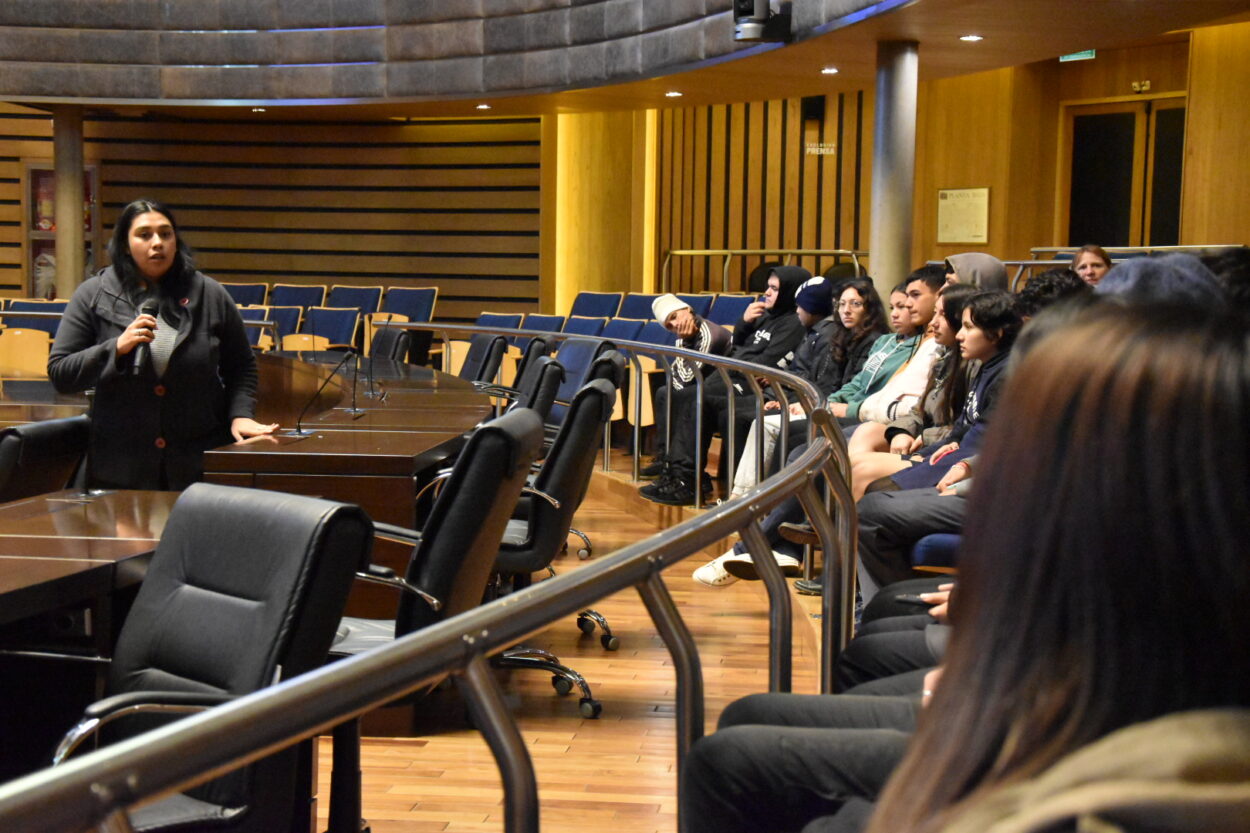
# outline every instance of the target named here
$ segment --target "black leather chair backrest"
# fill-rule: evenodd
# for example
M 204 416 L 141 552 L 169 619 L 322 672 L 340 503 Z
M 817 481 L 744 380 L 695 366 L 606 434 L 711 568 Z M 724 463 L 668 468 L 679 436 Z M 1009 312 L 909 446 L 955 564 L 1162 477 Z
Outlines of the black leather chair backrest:
M 470 381 L 489 382 L 493 381 L 498 371 L 507 346 L 506 337 L 487 334 L 475 334 L 470 341 L 465 360 L 459 372 L 459 377 Z
M 527 368 L 525 373 L 518 378 L 516 385 L 517 394 L 509 409 L 528 408 L 536 412 L 540 418 L 545 422 L 555 401 L 556 393 L 564 377 L 564 368 L 557 360 L 548 356 L 538 356 Z
M 373 523 L 358 506 L 275 492 L 198 483 L 185 490 L 172 511 L 139 592 L 118 639 L 108 679 L 109 695 L 136 691 L 217 692 L 242 695 L 323 665 L 357 570 L 367 567 L 373 539 Z M 291 750 L 199 787 L 188 793 L 199 800 L 227 807 L 248 807 L 252 816 L 289 815 L 295 780 Z M 126 728 L 136 732 L 153 726 L 152 718 L 134 722 Z
M 603 379 L 609 381 L 615 389 L 619 390 L 623 383 L 625 372 L 625 358 L 622 353 L 614 349 L 608 349 L 597 356 L 593 362 L 587 380 Z
M 567 538 L 573 517 L 587 490 L 596 460 L 604 425 L 611 417 L 617 391 L 606 379 L 592 380 L 574 395 L 565 419 L 534 480 L 534 487 L 552 497 L 559 503 L 559 508 L 540 498 L 528 498 L 528 538 L 523 544 L 502 543 L 496 561 L 496 571 L 509 574 L 533 572 L 545 568 L 557 554 Z
M 525 345 L 520 359 L 517 363 L 516 378 L 520 379 L 528 372 L 538 357 L 549 355 L 551 348 L 546 339 L 539 337 L 532 337 Z
M 13 426 L 0 431 L 0 503 L 66 488 L 86 453 L 89 443 L 90 423 L 88 417 L 84 415 Z
M 391 327 L 379 327 L 376 331 L 370 346 L 370 356 L 380 359 L 389 359 L 399 361 L 406 361 L 410 350 L 411 342 L 411 337 L 408 331 Z
M 396 620 L 396 637 L 406 634 L 479 605 L 493 571 L 495 556 L 511 513 L 516 504 L 543 439 L 542 421 L 532 410 L 522 409 L 507 413 L 478 427 L 465 445 L 431 509 L 422 530 L 422 538 L 409 564 L 406 579 L 442 602 L 442 610 L 434 611 L 424 602 L 406 593 L 401 597 Z

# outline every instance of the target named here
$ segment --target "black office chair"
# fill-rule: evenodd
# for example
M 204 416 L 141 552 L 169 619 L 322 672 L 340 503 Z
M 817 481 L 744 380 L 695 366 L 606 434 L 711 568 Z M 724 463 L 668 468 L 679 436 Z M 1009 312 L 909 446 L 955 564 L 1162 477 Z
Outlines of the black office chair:
M 370 357 L 400 361 L 406 361 L 410 352 L 411 342 L 411 335 L 409 331 L 404 330 L 393 327 L 378 327 L 370 344 Z
M 475 334 L 470 341 L 464 361 L 457 376 L 479 385 L 490 385 L 495 379 L 500 367 L 507 345 L 507 339 L 503 336 L 484 334 Z
M 0 503 L 64 489 L 71 483 L 85 456 L 89 445 L 90 423 L 89 416 L 84 415 L 11 426 L 0 431 Z
M 587 375 L 588 380 L 602 379 L 610 382 L 619 396 L 625 375 L 625 356 L 615 349 L 607 349 L 594 359 Z M 599 624 L 606 633 L 602 638 L 606 648 L 611 640 L 613 645 L 615 638 L 610 636 L 610 629 L 601 616 L 592 610 L 588 610 L 579 620 L 579 625 L 585 634 L 593 634 L 595 623 Z M 569 533 L 580 539 L 582 545 L 577 552 L 579 559 L 586 560 L 593 554 L 593 545 L 587 534 L 574 527 L 570 527 Z M 610 426 L 606 421 L 603 427 L 605 448 L 610 440 Z M 584 498 L 584 491 L 578 502 Z
M 391 643 L 394 639 L 480 605 L 493 573 L 495 556 L 511 513 L 525 485 L 528 472 L 542 442 L 542 422 L 533 412 L 522 408 L 478 426 L 468 440 L 452 469 L 435 482 L 439 490 L 420 533 L 377 523 L 378 535 L 415 545 L 403 580 L 384 568 L 370 567 L 367 579 L 400 589 L 396 619 L 384 620 L 343 617 L 330 653 L 334 657 L 352 656 Z M 356 719 L 334 728 L 334 771 L 331 802 L 331 831 L 357 831 L 360 824 L 359 753 L 360 728 Z
M 564 377 L 564 368 L 557 360 L 548 356 L 540 356 L 526 367 L 525 373 L 518 376 L 516 387 L 508 410 L 524 407 L 533 410 L 544 422 L 548 416 L 555 401 L 556 393 Z
M 374 531 L 370 520 L 359 507 L 308 497 L 200 483 L 190 486 L 175 504 L 134 604 L 123 626 L 110 667 L 106 698 L 90 706 L 57 751 L 57 763 L 104 724 L 110 739 L 129 736 L 169 721 L 169 711 L 199 711 L 323 665 L 356 572 L 367 566 Z M 292 819 L 309 813 L 309 783 L 298 778 L 300 755 L 311 755 L 311 745 L 302 743 L 201 786 L 132 812 L 134 829 L 262 831 L 297 829 Z M 162 715 L 133 711 L 145 708 L 164 711 Z
M 611 417 L 617 391 L 607 380 L 594 380 L 585 385 L 573 398 L 564 422 L 539 470 L 531 481 L 536 494 L 523 498 L 507 527 L 495 561 L 497 576 L 493 592 L 502 595 L 529 586 L 534 572 L 550 570 L 552 561 L 565 545 L 574 514 L 587 491 L 598 450 L 602 429 Z M 557 691 L 566 695 L 576 686 L 581 690 L 580 709 L 587 718 L 597 717 L 601 709 L 584 678 L 547 651 L 524 647 L 507 650 L 496 662 L 503 667 L 537 668 L 550 672 Z M 599 623 L 605 632 L 601 639 L 606 648 L 615 649 L 617 642 L 603 617 L 593 611 L 579 613 L 579 624 L 590 619 L 590 632 Z

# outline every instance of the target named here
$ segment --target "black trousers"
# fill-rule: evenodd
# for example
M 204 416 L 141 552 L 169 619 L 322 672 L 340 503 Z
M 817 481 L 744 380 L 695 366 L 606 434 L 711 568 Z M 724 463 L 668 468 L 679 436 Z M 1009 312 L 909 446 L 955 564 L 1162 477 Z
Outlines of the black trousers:
M 963 497 L 939 495 L 933 487 L 913 490 L 869 492 L 857 504 L 859 536 L 860 587 L 867 603 L 879 588 L 911 577 L 911 547 L 927 534 L 957 532 L 961 530 L 966 509 L 966 501 Z
M 696 419 L 700 409 L 696 386 L 690 385 L 672 394 L 672 413 L 671 444 L 667 451 L 668 458 L 675 468 L 690 477 L 694 473 L 696 449 L 701 450 L 701 459 L 706 463 L 712 433 L 718 430 L 735 460 L 739 458 L 746 442 L 746 431 L 735 431 L 733 449 L 728 447 L 729 401 L 733 399 L 735 419 L 743 414 L 755 414 L 755 396 L 751 393 L 741 394 L 731 387 L 727 387 L 721 375 L 713 375 L 706 378 L 703 387 L 702 409 L 703 429 L 701 435 L 696 429 Z
M 919 699 L 841 695 L 760 694 L 732 703 L 722 716 L 719 730 L 695 743 L 684 766 L 685 781 L 680 799 L 683 820 L 689 833 L 723 833 L 773 831 L 799 831 L 814 823 L 822 830 L 859 830 L 867 817 L 868 802 L 874 801 L 906 749 L 919 707 Z
M 839 656 L 835 669 L 835 686 L 838 691 L 845 691 L 855 686 L 912 671 L 931 668 L 939 664 L 945 648 L 948 629 L 924 613 L 916 615 L 899 616 L 880 619 L 861 625 L 854 638 Z

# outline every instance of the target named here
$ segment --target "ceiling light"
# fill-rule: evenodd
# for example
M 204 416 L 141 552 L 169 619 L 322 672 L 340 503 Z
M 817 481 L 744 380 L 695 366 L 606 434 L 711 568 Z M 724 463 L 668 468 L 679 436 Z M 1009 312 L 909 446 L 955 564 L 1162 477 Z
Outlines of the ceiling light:
M 484 103 L 476 105 L 476 110 L 487 110 L 491 109 L 491 105 Z
M 683 93 L 679 91 L 667 91 L 664 96 L 671 98 L 675 98 L 682 97 Z
M 821 69 L 821 73 L 825 75 L 836 75 L 839 71 L 837 67 L 828 66 Z
M 971 42 L 978 42 L 983 40 L 983 36 L 975 34 L 969 34 L 960 37 L 960 41 Z
M 262 107 L 253 107 L 250 112 L 257 113 L 262 113 L 266 112 L 266 108 Z

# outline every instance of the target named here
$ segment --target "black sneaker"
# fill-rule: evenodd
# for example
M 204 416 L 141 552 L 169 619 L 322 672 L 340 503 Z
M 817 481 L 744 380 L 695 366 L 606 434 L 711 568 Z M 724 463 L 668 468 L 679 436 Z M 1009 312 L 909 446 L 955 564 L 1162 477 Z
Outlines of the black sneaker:
M 639 492 L 641 496 L 653 502 L 668 505 L 691 505 L 695 503 L 695 497 L 693 479 L 676 473 L 666 478 L 663 478 L 650 486 L 641 488 Z M 702 499 L 711 495 L 711 481 L 705 475 L 702 479 Z
M 640 468 L 639 477 L 642 479 L 650 479 L 660 477 L 668 472 L 670 465 L 666 459 L 661 456 L 657 456 L 647 466 Z

